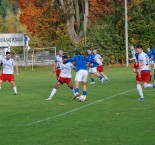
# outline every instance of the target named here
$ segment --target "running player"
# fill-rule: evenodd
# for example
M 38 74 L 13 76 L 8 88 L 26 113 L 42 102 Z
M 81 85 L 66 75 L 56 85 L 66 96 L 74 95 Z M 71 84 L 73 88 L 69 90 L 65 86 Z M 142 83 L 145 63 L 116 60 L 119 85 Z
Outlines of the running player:
M 95 84 L 94 78 L 93 78 L 92 74 L 93 74 L 98 77 L 101 82 L 104 82 L 104 80 L 97 70 L 97 65 L 93 63 L 89 63 L 90 66 L 89 71 L 89 75 L 91 79 L 91 83 L 88 84 Z M 95 57 L 93 53 L 92 53 L 90 49 L 87 50 L 88 58 L 94 60 L 94 56 Z
M 60 50 L 58 55 L 55 57 L 55 61 L 54 65 L 53 72 L 56 72 L 56 76 L 57 80 L 58 80 L 60 73 L 60 63 L 64 62 L 63 61 L 62 59 L 63 55 L 63 51 L 61 50 Z
M 142 45 L 138 44 L 136 48 L 136 52 L 138 53 L 138 62 L 139 68 L 137 74 L 138 72 L 138 77 L 142 79 L 140 80 L 144 88 L 153 88 L 154 86 L 154 84 L 149 84 L 150 78 L 150 71 L 149 58 L 147 54 L 143 52 L 143 49 Z M 141 98 L 140 96 L 139 100 L 144 100 L 143 91 L 143 90 L 139 88 L 140 89 L 137 89 L 139 93 L 140 95 L 141 93 Z
M 100 74 L 101 75 L 103 76 L 106 82 L 108 81 L 108 77 L 103 73 L 104 70 L 103 65 L 102 61 L 103 63 L 103 58 L 98 54 L 96 49 L 93 51 L 94 55 L 94 60 L 100 65 L 97 66 L 97 70 Z
M 87 62 L 93 63 L 97 65 L 98 65 L 98 63 L 91 59 L 87 58 L 84 56 L 82 56 L 80 52 L 76 52 L 76 55 L 73 57 L 65 61 L 65 63 L 70 62 L 75 62 L 76 64 L 76 69 L 77 73 L 76 71 L 75 82 L 75 97 L 72 98 L 74 99 L 80 96 L 79 93 L 79 83 L 82 82 L 82 86 L 83 92 L 84 97 L 86 98 L 87 93 L 87 89 L 86 84 L 88 74 L 87 67 Z
M 16 62 L 15 64 L 15 62 L 11 57 L 11 56 L 10 52 L 6 52 L 6 57 L 2 59 L 0 65 L 1 65 L 3 69 L 2 73 L 0 77 L 0 89 L 1 91 L 2 82 L 6 82 L 7 81 L 11 83 L 14 91 L 14 94 L 17 95 L 17 88 L 15 84 L 14 73 L 14 66 L 16 69 L 16 75 L 19 75 L 18 70 L 18 66 Z
M 55 88 L 54 87 L 50 95 L 46 100 L 52 100 L 53 97 L 59 87 L 65 83 L 66 83 L 73 93 L 74 96 L 74 90 L 72 85 L 71 76 L 71 71 L 74 67 L 72 63 L 69 62 L 65 64 L 61 63 L 60 64 L 59 63 L 60 67 L 59 69 L 61 70 L 60 73 L 58 80 L 56 83 Z M 63 56 L 63 61 L 67 60 L 67 56 Z

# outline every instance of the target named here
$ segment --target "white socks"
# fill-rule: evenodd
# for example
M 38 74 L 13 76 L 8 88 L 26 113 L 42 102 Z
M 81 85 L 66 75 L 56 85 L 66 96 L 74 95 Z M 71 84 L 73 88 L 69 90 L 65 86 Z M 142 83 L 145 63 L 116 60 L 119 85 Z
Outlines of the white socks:
M 108 80 L 108 77 L 106 75 L 104 76 L 105 80 Z
M 152 88 L 153 86 L 153 84 L 144 84 L 144 88 Z
M 140 84 L 138 84 L 136 85 L 137 89 L 137 90 L 141 98 L 144 98 L 143 93 L 143 92 L 142 88 Z
M 53 88 L 52 93 L 51 91 L 50 98 L 52 98 L 53 97 L 57 90 L 58 89 Z
M 14 93 L 17 94 L 17 88 L 15 87 L 13 87 Z

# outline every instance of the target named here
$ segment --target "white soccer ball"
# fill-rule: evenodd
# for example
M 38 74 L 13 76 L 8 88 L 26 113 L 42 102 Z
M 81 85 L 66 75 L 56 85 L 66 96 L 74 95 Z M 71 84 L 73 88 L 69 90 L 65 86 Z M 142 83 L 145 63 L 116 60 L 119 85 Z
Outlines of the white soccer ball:
M 86 96 L 82 95 L 80 95 L 79 98 L 80 101 L 82 102 L 86 101 Z

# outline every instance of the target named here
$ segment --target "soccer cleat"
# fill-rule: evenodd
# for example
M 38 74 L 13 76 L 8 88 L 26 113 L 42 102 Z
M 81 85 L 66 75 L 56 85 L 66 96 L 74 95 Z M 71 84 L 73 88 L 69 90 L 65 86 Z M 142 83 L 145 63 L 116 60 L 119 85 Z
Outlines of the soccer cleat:
M 77 95 L 76 95 L 71 99 L 73 100 L 80 96 L 78 93 Z
M 17 93 L 13 94 L 16 95 L 17 95 Z
M 50 101 L 52 100 L 52 97 L 50 97 L 45 100 Z
M 100 81 L 102 83 L 105 81 L 103 77 Z
M 95 84 L 95 82 L 91 82 L 88 84 Z
M 106 79 L 105 82 L 108 82 L 109 80 L 110 79 Z
M 142 100 L 143 102 L 144 98 L 139 98 L 136 100 Z

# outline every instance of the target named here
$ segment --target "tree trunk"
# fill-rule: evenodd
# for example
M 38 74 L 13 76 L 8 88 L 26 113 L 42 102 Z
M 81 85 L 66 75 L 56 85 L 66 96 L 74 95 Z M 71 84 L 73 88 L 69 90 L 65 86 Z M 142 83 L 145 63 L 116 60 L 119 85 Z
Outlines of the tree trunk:
M 79 5 L 79 0 L 59 0 L 60 6 L 61 4 L 61 9 L 63 13 L 63 14 L 68 16 L 66 22 L 68 31 L 70 38 L 71 41 L 73 45 L 75 45 L 79 44 L 82 38 L 82 28 L 80 22 L 80 16 L 82 12 L 80 12 Z M 85 6 L 85 14 L 83 14 L 83 18 L 85 18 L 81 21 L 83 21 L 84 28 L 84 32 L 86 33 L 88 22 L 89 6 L 88 0 L 84 0 Z

